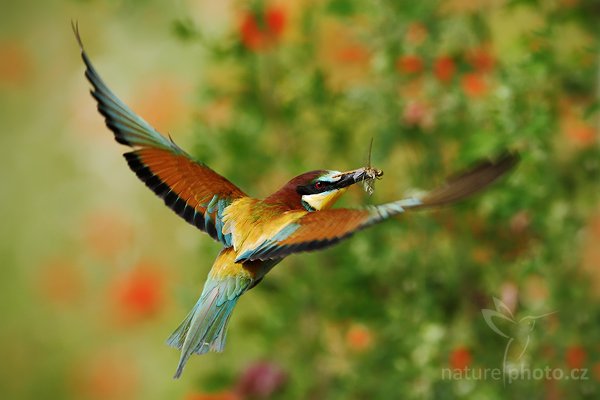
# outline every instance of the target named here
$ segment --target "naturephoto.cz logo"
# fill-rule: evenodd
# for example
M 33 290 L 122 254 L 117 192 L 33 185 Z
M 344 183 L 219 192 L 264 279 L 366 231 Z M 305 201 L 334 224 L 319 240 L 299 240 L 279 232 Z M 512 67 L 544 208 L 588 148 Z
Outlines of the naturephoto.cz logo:
M 565 370 L 561 368 L 552 368 L 548 366 L 541 368 L 530 368 L 521 364 L 520 366 L 511 366 L 507 368 L 471 368 L 467 366 L 463 369 L 442 368 L 442 380 L 494 380 L 498 381 L 502 380 L 504 384 L 520 380 L 589 380 L 587 368 Z
M 481 309 L 483 318 L 492 331 L 506 339 L 501 368 L 470 368 L 466 366 L 460 369 L 456 368 L 442 368 L 442 379 L 447 380 L 502 380 L 505 385 L 518 380 L 588 380 L 588 369 L 572 369 L 566 370 L 547 366 L 543 368 L 530 368 L 527 364 L 524 356 L 528 347 L 534 336 L 534 331 L 537 321 L 556 313 L 552 312 L 534 316 L 526 316 L 517 320 L 513 315 L 509 307 L 499 299 L 494 297 L 495 310 L 487 309 Z

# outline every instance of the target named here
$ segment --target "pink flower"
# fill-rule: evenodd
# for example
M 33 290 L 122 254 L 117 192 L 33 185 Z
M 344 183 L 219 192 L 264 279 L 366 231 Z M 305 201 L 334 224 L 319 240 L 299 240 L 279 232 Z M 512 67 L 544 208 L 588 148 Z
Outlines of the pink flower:
M 422 128 L 431 128 L 435 123 L 433 110 L 432 110 L 431 106 L 421 101 L 416 100 L 412 101 L 409 101 L 405 106 L 403 114 L 403 120 L 407 125 L 418 126 Z
M 245 370 L 238 381 L 237 388 L 237 393 L 244 397 L 254 397 L 265 398 L 270 396 L 284 385 L 287 378 L 283 370 L 275 364 L 265 361 L 260 361 L 252 364 Z

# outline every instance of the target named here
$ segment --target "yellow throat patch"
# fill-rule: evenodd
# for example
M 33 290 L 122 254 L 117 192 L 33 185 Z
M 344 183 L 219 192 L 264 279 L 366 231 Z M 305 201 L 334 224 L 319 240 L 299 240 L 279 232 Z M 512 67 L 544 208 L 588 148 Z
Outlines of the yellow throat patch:
M 315 210 L 323 210 L 332 207 L 339 198 L 348 188 L 341 188 L 343 189 L 334 190 L 315 194 L 307 195 L 302 195 L 302 201 Z

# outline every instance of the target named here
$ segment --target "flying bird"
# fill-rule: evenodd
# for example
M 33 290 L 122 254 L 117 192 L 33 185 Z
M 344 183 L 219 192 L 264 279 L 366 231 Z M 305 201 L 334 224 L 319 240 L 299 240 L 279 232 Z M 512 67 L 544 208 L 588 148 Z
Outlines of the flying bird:
M 133 149 L 123 154 L 130 169 L 179 216 L 223 245 L 210 271 L 199 299 L 180 325 L 167 340 L 168 345 L 182 350 L 174 377 L 179 379 L 190 355 L 224 350 L 229 319 L 240 296 L 257 285 L 274 266 L 293 253 L 323 249 L 351 236 L 358 231 L 407 211 L 445 205 L 462 199 L 486 187 L 513 167 L 518 161 L 518 155 L 507 153 L 494 161 L 485 161 L 457 176 L 439 188 L 417 197 L 410 197 L 380 205 L 354 209 L 331 207 L 350 186 L 379 177 L 383 173 L 369 166 L 344 172 L 321 169 L 303 173 L 291 179 L 278 190 L 264 199 L 253 198 L 234 184 L 201 162 L 195 160 L 171 139 L 164 136 L 122 102 L 107 86 L 96 71 L 86 53 L 76 24 L 72 25 L 86 69 L 85 74 L 92 87 L 91 94 L 96 101 L 98 109 L 117 142 Z

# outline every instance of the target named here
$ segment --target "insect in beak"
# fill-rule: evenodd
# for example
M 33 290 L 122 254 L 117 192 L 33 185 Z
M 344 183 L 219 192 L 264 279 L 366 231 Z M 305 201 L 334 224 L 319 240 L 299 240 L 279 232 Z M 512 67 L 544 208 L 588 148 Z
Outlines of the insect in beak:
M 364 169 L 364 173 L 366 177 L 363 181 L 363 186 L 366 193 L 370 196 L 374 193 L 374 189 L 375 179 L 381 179 L 381 176 L 383 176 L 383 171 L 372 167 L 371 164 L 371 156 L 372 150 L 373 138 L 371 138 L 368 154 L 367 161 L 367 165 Z

